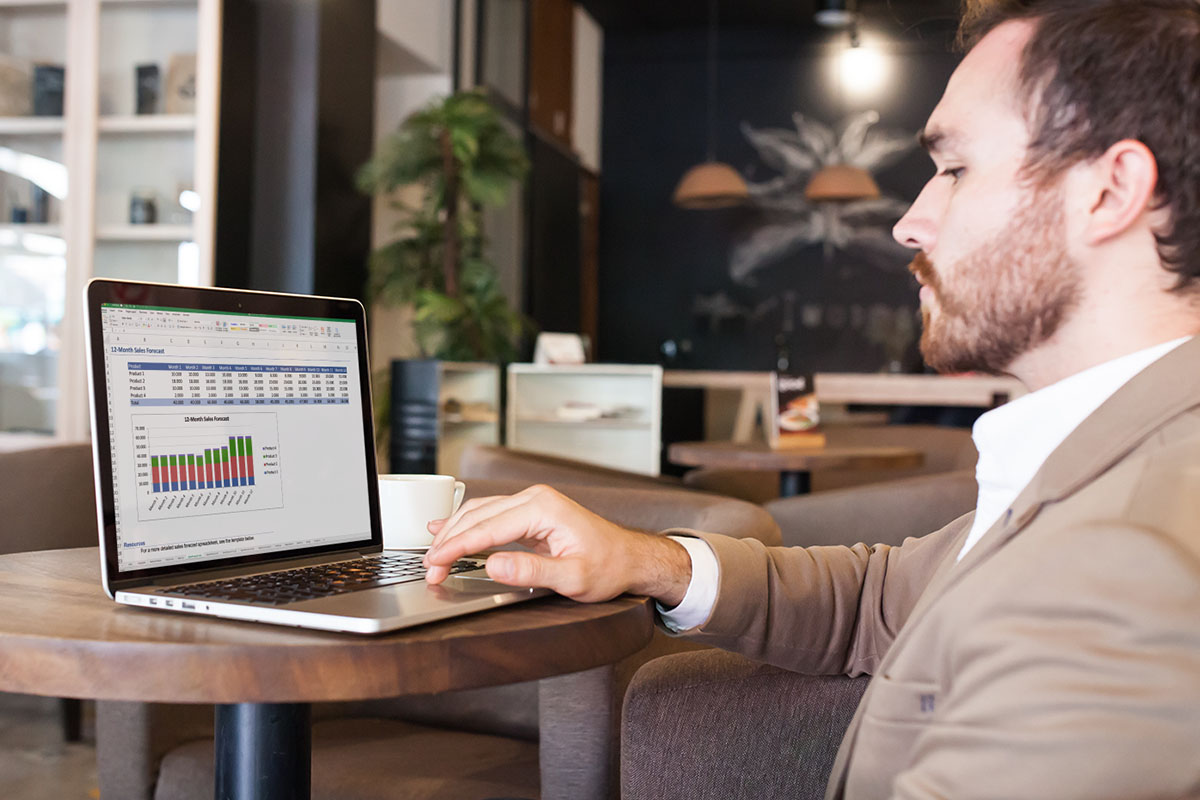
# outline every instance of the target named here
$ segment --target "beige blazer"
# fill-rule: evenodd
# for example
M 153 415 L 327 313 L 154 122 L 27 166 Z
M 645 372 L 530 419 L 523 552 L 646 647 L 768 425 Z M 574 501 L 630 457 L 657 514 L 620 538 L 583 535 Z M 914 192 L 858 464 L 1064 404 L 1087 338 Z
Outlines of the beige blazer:
M 1054 451 L 1020 496 L 961 562 L 955 563 L 974 515 L 900 546 L 769 548 L 756 541 L 700 533 L 714 548 L 720 567 L 720 586 L 712 614 L 690 637 L 803 673 L 874 675 L 844 739 L 828 787 L 827 798 L 998 798 L 1200 798 L 1200 340 L 1198 336 L 1147 367 L 1094 412 Z

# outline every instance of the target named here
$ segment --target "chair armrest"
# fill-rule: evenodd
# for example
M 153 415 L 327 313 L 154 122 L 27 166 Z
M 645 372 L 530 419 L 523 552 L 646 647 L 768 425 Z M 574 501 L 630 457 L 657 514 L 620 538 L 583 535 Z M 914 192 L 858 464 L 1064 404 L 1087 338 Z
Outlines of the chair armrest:
M 731 798 L 786 797 L 801 800 L 822 798 L 840 741 L 869 679 L 840 676 L 805 676 L 750 661 L 736 654 L 710 650 L 656 658 L 637 671 L 625 699 L 621 740 L 621 799 L 684 798 L 691 800 L 727 800 Z
M 899 545 L 908 536 L 922 536 L 937 530 L 974 509 L 977 498 L 977 486 L 973 470 L 957 470 L 850 488 L 833 490 L 777 500 L 767 503 L 765 507 L 781 528 L 783 544 L 788 546 L 851 545 L 858 543 Z

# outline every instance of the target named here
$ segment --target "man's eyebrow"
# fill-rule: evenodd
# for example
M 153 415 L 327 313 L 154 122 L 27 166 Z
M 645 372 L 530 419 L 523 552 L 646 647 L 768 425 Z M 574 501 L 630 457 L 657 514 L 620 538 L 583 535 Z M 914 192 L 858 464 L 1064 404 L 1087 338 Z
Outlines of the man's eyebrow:
M 957 141 L 958 137 L 951 133 L 937 129 L 927 130 L 922 131 L 918 136 L 919 144 L 931 155 L 954 145 Z

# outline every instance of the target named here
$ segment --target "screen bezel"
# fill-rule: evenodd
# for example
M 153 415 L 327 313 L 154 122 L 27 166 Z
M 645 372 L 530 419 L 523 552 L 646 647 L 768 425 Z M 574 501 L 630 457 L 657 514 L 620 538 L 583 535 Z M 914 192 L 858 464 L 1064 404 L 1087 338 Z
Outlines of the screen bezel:
M 99 279 L 92 279 L 86 289 L 87 344 L 91 369 L 93 441 L 100 532 L 106 580 L 110 593 L 117 583 L 143 582 L 214 569 L 262 564 L 347 551 L 376 552 L 382 550 L 382 529 L 379 504 L 369 365 L 366 337 L 365 310 L 359 301 L 351 299 Z M 349 319 L 355 322 L 362 407 L 363 439 L 371 528 L 371 538 L 263 554 L 253 554 L 150 568 L 120 571 L 117 556 L 111 437 L 106 403 L 108 388 L 104 362 L 101 306 L 105 304 L 163 307 L 270 316 Z

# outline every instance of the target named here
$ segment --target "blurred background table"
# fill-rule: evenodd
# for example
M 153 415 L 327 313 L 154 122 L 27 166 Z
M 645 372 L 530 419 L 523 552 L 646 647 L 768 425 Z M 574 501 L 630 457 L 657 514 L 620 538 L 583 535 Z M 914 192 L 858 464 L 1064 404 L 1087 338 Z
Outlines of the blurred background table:
M 683 442 L 670 445 L 667 457 L 674 463 L 686 466 L 749 470 L 780 471 L 780 497 L 787 497 L 808 493 L 810 489 L 810 473 L 815 470 L 836 469 L 918 468 L 923 462 L 923 454 L 917 448 L 898 446 L 845 446 L 829 445 L 821 447 L 786 449 L 773 449 L 763 442 L 724 441 L 720 442 Z

